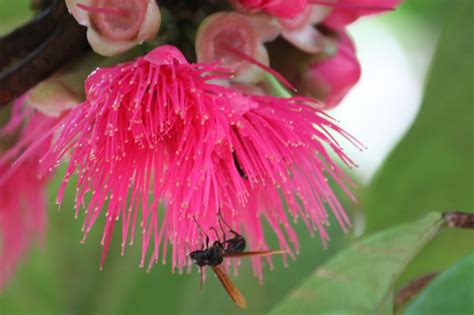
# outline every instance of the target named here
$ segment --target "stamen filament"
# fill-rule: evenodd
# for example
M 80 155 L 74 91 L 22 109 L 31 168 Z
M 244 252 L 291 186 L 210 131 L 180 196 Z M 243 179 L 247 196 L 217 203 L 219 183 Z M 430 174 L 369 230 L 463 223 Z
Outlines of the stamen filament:
M 123 9 L 119 8 L 109 7 L 104 7 L 90 6 L 78 3 L 77 6 L 81 9 L 88 12 L 92 13 L 101 14 L 112 15 L 123 16 L 127 16 L 127 11 Z
M 377 12 L 384 11 L 390 11 L 396 9 L 392 7 L 375 6 L 371 6 L 355 4 L 336 2 L 328 0 L 310 0 L 309 3 L 338 8 L 345 9 L 355 9 L 371 11 Z

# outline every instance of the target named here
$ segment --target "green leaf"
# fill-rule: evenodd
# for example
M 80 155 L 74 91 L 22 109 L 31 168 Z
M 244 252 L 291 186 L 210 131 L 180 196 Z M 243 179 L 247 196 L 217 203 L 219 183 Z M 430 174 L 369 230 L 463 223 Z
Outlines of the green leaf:
M 474 141 L 473 125 L 472 76 L 474 72 L 474 41 L 472 41 L 472 23 L 473 17 L 472 0 L 459 0 L 455 6 L 445 1 L 443 10 L 445 17 L 437 21 L 443 28 L 426 87 L 423 103 L 419 114 L 411 129 L 390 155 L 372 182 L 362 203 L 366 213 L 367 232 L 372 233 L 400 223 L 415 219 L 430 211 L 444 211 L 448 209 L 454 209 L 462 211 L 472 211 L 474 202 L 472 187 L 474 152 L 472 148 Z M 472 248 L 472 235 L 469 231 L 449 230 L 444 233 L 423 252 L 415 260 L 404 277 L 404 281 L 433 270 L 444 269 Z
M 405 315 L 434 315 L 457 314 L 474 314 L 474 252 L 473 252 L 437 276 L 417 297 L 414 301 L 410 303 L 406 310 Z
M 270 315 L 329 314 L 361 315 L 366 314 L 392 314 L 392 301 L 394 284 L 408 263 L 437 233 L 444 224 L 440 213 L 430 213 L 424 218 L 418 221 L 393 228 L 376 234 L 356 243 L 333 258 L 325 265 L 315 271 L 303 284 L 272 311 Z

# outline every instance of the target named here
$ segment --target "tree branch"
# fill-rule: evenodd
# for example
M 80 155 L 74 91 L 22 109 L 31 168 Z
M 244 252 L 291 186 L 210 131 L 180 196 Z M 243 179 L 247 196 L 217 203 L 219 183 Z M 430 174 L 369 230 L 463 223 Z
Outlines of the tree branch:
M 57 25 L 59 20 L 64 13 L 64 6 L 58 3 L 58 0 L 56 0 L 37 15 L 30 21 L 19 28 L 4 36 L 0 40 L 0 71 L 2 71 L 9 67 L 17 60 L 22 59 L 38 46 L 53 32 Z
M 468 213 L 457 211 L 449 211 L 451 212 L 447 212 L 443 213 L 443 218 L 449 227 L 461 228 L 466 229 L 474 229 L 474 213 Z
M 35 19 L 0 39 L 0 49 L 1 53 L 0 64 L 0 87 L 0 107 L 12 101 L 52 74 L 71 59 L 75 55 L 84 51 L 88 47 L 85 28 L 80 26 L 68 12 L 63 0 L 58 0 Z

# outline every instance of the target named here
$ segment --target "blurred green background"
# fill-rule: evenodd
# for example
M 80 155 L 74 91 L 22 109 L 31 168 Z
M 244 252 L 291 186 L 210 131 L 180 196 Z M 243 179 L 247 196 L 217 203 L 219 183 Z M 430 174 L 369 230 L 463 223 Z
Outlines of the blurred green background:
M 249 308 L 242 312 L 232 304 L 216 279 L 210 276 L 199 292 L 199 274 L 171 274 L 170 265 L 156 265 L 149 274 L 138 268 L 140 246 L 129 247 L 125 255 L 121 257 L 118 237 L 114 240 L 103 271 L 99 271 L 101 225 L 97 224 L 85 245 L 80 245 L 82 221 L 73 219 L 72 197 L 67 199 L 59 213 L 52 202 L 59 185 L 57 178 L 50 186 L 51 202 L 48 231 L 44 246 L 33 250 L 19 267 L 16 276 L 0 299 L 0 314 L 264 314 L 296 287 L 327 259 L 359 237 L 404 222 L 420 218 L 429 211 L 457 210 L 472 211 L 474 203 L 473 115 L 474 51 L 472 34 L 473 4 L 468 0 L 407 0 L 396 11 L 387 15 L 367 18 L 350 30 L 360 51 L 363 69 L 370 69 L 370 63 L 383 62 L 375 70 L 364 72 L 361 83 L 333 114 L 350 131 L 369 146 L 365 153 L 354 153 L 361 166 L 353 175 L 360 184 L 355 190 L 360 200 L 358 204 L 351 204 L 341 197 L 353 219 L 354 227 L 350 235 L 344 235 L 334 223 L 330 231 L 332 238 L 329 249 L 324 250 L 319 240 L 310 238 L 304 226 L 297 226 L 301 243 L 301 254 L 285 268 L 279 259 L 275 259 L 275 270 L 264 270 L 265 283 L 260 286 L 247 261 L 243 263 L 237 277 L 231 277 L 249 300 Z M 450 230 L 444 232 L 416 257 L 399 280 L 399 286 L 419 275 L 444 269 L 474 249 L 474 239 L 470 231 Z M 28 0 L 0 0 L 0 33 L 4 33 L 31 17 Z M 386 35 L 394 46 L 388 53 L 375 43 L 387 40 Z M 402 70 L 391 73 L 394 67 Z

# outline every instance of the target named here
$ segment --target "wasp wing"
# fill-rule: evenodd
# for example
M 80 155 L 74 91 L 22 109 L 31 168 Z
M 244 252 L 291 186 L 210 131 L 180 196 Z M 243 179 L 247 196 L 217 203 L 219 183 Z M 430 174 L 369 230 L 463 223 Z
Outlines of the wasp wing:
M 227 258 L 250 257 L 253 256 L 265 256 L 279 254 L 285 254 L 288 252 L 281 250 L 267 250 L 265 251 L 252 251 L 237 253 L 225 253 L 223 256 Z
M 225 289 L 230 297 L 236 305 L 243 309 L 246 308 L 247 302 L 245 298 L 242 294 L 234 285 L 227 275 L 224 269 L 220 266 L 212 266 L 212 268 L 214 272 Z

